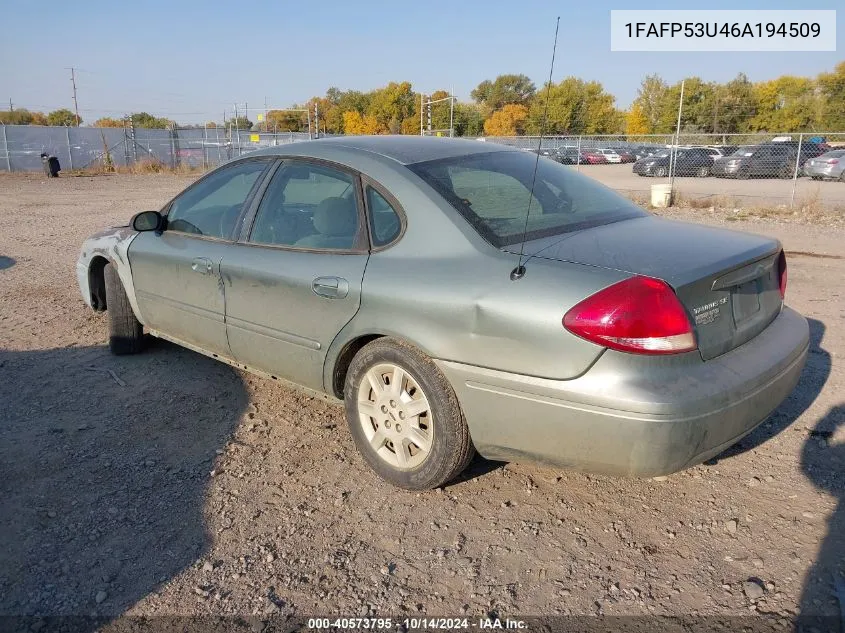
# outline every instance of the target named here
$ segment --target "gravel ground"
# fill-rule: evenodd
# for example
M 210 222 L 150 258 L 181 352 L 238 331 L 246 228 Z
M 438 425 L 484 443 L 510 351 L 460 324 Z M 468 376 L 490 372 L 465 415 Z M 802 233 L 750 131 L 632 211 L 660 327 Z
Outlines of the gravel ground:
M 798 217 L 756 219 L 713 210 L 672 210 L 666 215 L 777 236 L 790 253 L 788 302 L 811 320 L 812 350 L 798 389 L 753 435 L 712 462 L 656 481 L 590 476 L 519 463 L 475 462 L 462 481 L 422 495 L 398 491 L 374 478 L 355 452 L 340 408 L 160 341 L 136 357 L 111 357 L 105 347 L 106 319 L 83 306 L 73 273 L 78 247 L 88 233 L 124 221 L 137 210 L 159 207 L 190 179 L 165 175 L 62 178 L 0 175 L 0 547 L 0 615 L 369 615 L 539 615 L 562 614 L 740 616 L 763 612 L 788 618 L 797 613 L 839 614 L 833 577 L 845 578 L 845 329 L 845 228 L 806 224 Z

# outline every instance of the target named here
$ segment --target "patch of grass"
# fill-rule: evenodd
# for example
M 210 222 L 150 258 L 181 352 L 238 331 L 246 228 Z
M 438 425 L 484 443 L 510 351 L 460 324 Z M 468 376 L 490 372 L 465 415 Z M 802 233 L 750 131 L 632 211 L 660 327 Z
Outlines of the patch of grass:
M 172 168 L 160 161 L 145 158 L 131 165 L 117 166 L 102 162 L 94 163 L 83 169 L 71 171 L 67 175 L 80 176 L 94 176 L 118 174 L 140 175 L 149 174 L 160 174 L 191 175 L 204 173 L 207 169 L 201 166 L 195 167 L 183 164 Z

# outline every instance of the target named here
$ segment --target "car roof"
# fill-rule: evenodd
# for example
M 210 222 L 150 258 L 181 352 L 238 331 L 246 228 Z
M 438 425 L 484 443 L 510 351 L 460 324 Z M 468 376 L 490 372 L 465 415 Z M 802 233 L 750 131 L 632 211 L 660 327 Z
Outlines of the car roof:
M 341 152 L 348 155 L 348 151 L 379 155 L 405 165 L 447 158 L 461 157 L 476 154 L 487 154 L 500 151 L 520 151 L 514 147 L 471 140 L 409 135 L 374 135 L 372 136 L 351 136 L 327 137 L 316 140 L 294 143 L 265 149 L 250 153 L 250 155 L 297 155 L 308 156 L 314 154 L 322 158 L 330 158 L 332 148 L 336 148 Z

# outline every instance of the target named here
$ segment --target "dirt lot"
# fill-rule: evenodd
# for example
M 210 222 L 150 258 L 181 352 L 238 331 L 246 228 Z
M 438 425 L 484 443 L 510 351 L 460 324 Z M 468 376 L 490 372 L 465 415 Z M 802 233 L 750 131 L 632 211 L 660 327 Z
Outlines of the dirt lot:
M 845 229 L 801 223 L 799 218 L 745 220 L 717 211 L 673 211 L 668 215 L 778 236 L 790 253 L 788 302 L 811 320 L 812 350 L 798 389 L 752 436 L 711 463 L 659 480 L 628 480 L 583 475 L 523 464 L 476 461 L 464 479 L 442 490 L 420 494 L 400 492 L 374 478 L 356 454 L 339 408 L 160 341 L 138 357 L 111 357 L 104 345 L 107 319 L 84 308 L 73 268 L 81 240 L 96 229 L 123 222 L 136 210 L 159 207 L 189 179 L 163 175 L 47 179 L 31 176 L 0 176 L 0 615 L 235 614 L 429 615 L 652 614 L 734 617 L 757 612 L 789 617 L 797 613 L 839 614 L 832 579 L 845 577 Z

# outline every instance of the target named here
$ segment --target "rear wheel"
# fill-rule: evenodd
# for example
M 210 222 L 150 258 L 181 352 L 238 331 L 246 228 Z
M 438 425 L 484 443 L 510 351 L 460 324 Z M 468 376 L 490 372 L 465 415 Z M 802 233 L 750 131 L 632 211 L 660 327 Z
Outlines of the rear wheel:
M 845 183 L 845 170 L 842 171 L 844 172 L 841 172 L 839 179 L 841 182 Z
M 710 174 L 710 168 L 706 166 L 703 166 L 697 169 L 697 176 L 700 177 L 708 177 Z
M 369 466 L 381 477 L 397 487 L 413 490 L 432 489 L 448 483 L 464 470 L 475 453 L 466 423 L 452 387 L 430 359 L 419 350 L 397 339 L 381 338 L 370 343 L 360 350 L 350 365 L 344 387 L 346 418 L 355 444 Z
M 143 327 L 136 317 L 119 276 L 113 264 L 109 263 L 104 266 L 104 275 L 106 294 L 106 303 L 109 322 L 109 347 L 111 352 L 116 355 L 134 354 L 143 350 Z

